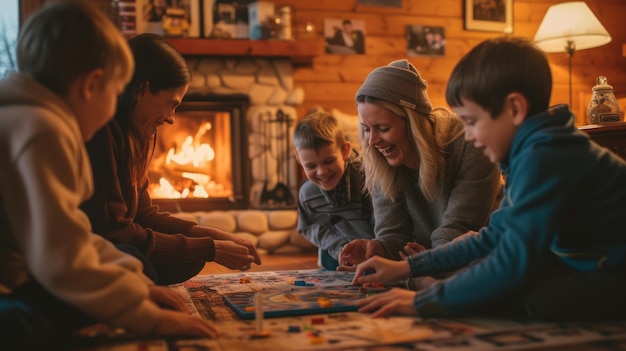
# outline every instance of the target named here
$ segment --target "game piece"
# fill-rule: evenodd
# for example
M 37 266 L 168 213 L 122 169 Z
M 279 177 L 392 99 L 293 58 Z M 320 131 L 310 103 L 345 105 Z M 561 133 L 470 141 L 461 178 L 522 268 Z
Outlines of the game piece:
M 332 306 L 332 302 L 330 299 L 322 297 L 320 297 L 319 299 L 318 297 L 318 302 L 321 308 L 327 308 Z
M 309 343 L 312 344 L 319 344 L 324 343 L 325 339 L 324 338 L 320 336 L 315 336 L 317 337 L 309 337 Z
M 325 323 L 325 319 L 322 317 L 315 317 L 311 318 L 311 324 L 314 325 L 323 324 Z
M 380 282 L 373 282 L 369 283 L 365 283 L 364 282 L 363 287 L 368 288 L 384 288 L 385 286 Z
M 287 331 L 289 333 L 297 333 L 301 332 L 301 327 L 296 325 L 289 325 Z
M 256 330 L 250 335 L 254 338 L 262 338 L 269 337 L 272 333 L 268 330 L 263 330 L 263 314 L 264 316 L 263 307 L 263 298 L 262 294 L 258 293 L 255 296 L 255 322 Z

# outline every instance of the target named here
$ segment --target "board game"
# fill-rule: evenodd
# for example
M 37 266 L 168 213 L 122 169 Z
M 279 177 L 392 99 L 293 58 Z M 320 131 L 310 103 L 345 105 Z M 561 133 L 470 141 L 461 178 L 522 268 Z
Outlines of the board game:
M 103 324 L 82 331 L 89 339 L 88 348 L 73 348 L 72 351 L 93 351 L 92 342 L 94 335 L 107 342 L 98 346 L 97 351 L 125 351 L 132 350 L 155 351 L 228 351 L 238 350 L 255 351 L 336 351 L 340 350 L 397 351 L 417 350 L 424 351 L 440 351 L 444 350 L 467 351 L 566 350 L 585 345 L 584 350 L 626 350 L 626 320 L 585 323 L 551 323 L 521 319 L 498 319 L 473 316 L 467 318 L 439 319 L 410 316 L 392 316 L 385 318 L 372 318 L 369 314 L 350 311 L 336 313 L 326 309 L 320 314 L 287 315 L 264 320 L 261 330 L 270 332 L 269 336 L 262 338 L 255 337 L 259 325 L 255 319 L 240 317 L 222 295 L 247 293 L 254 298 L 258 293 L 266 298 L 261 305 L 268 306 L 272 304 L 267 299 L 281 300 L 300 299 L 306 302 L 324 301 L 323 305 L 328 308 L 327 302 L 350 305 L 355 287 L 345 288 L 352 281 L 353 273 L 317 270 L 282 271 L 207 275 L 197 276 L 183 283 L 169 286 L 185 299 L 192 314 L 215 323 L 221 333 L 218 339 L 183 338 L 174 340 L 164 338 L 147 340 L 134 338 L 120 330 L 109 330 Z M 332 300 L 338 291 L 349 294 Z M 297 306 L 282 307 L 287 311 L 301 308 Z M 369 292 L 355 290 L 361 295 Z
M 340 285 L 338 286 L 327 286 L 323 288 L 294 288 L 287 290 L 270 292 L 266 291 L 260 292 L 245 292 L 225 293 L 223 297 L 226 304 L 231 307 L 240 318 L 247 319 L 255 318 L 255 303 L 254 299 L 257 294 L 262 294 L 263 316 L 268 317 L 277 317 L 314 314 L 339 312 L 356 311 L 356 301 L 365 297 L 369 294 L 383 292 L 386 288 L 364 288 L 352 285 Z

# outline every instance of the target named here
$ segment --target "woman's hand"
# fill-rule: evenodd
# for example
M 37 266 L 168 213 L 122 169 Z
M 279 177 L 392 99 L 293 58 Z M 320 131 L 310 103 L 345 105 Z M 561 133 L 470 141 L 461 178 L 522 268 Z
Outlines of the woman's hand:
M 341 271 L 355 271 L 357 265 L 369 258 L 377 255 L 380 256 L 384 256 L 384 249 L 381 243 L 375 240 L 365 239 L 356 239 L 345 245 L 338 258 L 339 266 L 336 270 Z
M 356 268 L 356 272 L 351 284 L 379 283 L 390 283 L 399 281 L 410 277 L 410 268 L 408 263 L 406 260 L 398 261 L 387 259 L 379 256 L 375 256 L 355 266 Z
M 196 225 L 191 228 L 188 232 L 189 236 L 196 237 L 210 237 L 216 240 L 226 240 L 231 241 L 239 245 L 244 246 L 248 249 L 248 253 L 254 257 L 253 262 L 259 265 L 261 264 L 261 260 L 256 248 L 252 241 L 242 238 L 235 234 L 224 231 L 216 228 Z
M 261 260 L 256 248 L 254 244 L 251 240 L 246 239 L 237 237 L 237 235 L 233 234 L 232 234 L 230 240 L 235 243 L 248 248 L 248 250 L 249 254 L 253 256 L 254 260 L 252 261 L 258 265 L 262 264 L 261 263 Z
M 422 251 L 426 251 L 426 248 L 420 244 L 416 242 L 409 242 L 404 246 L 403 251 L 400 251 L 399 253 L 402 259 L 406 259 L 407 257 Z
M 152 285 L 149 289 L 149 299 L 155 303 L 160 306 L 169 308 L 189 314 L 191 312 L 188 307 L 184 298 L 174 291 L 168 287 L 162 286 Z
M 255 261 L 255 257 L 249 254 L 249 251 L 247 247 L 228 240 L 214 240 L 215 248 L 215 262 L 230 269 L 244 271 L 250 269 L 251 263 Z
M 383 317 L 392 314 L 407 315 L 412 316 L 416 315 L 416 311 L 413 302 L 417 292 L 398 288 L 394 288 L 383 293 L 373 295 L 357 301 L 356 304 L 359 309 L 358 311 L 363 313 L 374 312 L 371 317 L 374 318 Z
M 175 336 L 202 337 L 215 338 L 219 336 L 219 332 L 216 326 L 210 322 L 199 317 L 194 316 L 182 312 L 169 310 L 164 309 L 161 318 L 151 333 L 152 335 L 159 336 Z

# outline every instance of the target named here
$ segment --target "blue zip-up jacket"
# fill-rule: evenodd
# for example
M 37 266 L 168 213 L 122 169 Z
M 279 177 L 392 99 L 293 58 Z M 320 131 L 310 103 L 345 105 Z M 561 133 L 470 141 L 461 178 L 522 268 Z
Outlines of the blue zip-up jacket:
M 481 229 L 479 234 L 430 250 L 422 252 L 408 258 L 412 276 L 422 276 L 451 271 L 467 267 L 448 279 L 440 281 L 415 296 L 414 305 L 419 315 L 426 316 L 447 316 L 464 314 L 478 308 L 485 303 L 501 297 L 523 286 L 527 280 L 545 268 L 551 255 L 556 255 L 578 270 L 624 269 L 626 253 L 626 163 L 613 153 L 589 140 L 588 136 L 575 128 L 573 116 L 565 105 L 560 105 L 529 118 L 521 125 L 514 138 L 507 158 L 500 163 L 501 170 L 506 177 L 505 196 L 499 209 L 492 213 L 488 226 Z

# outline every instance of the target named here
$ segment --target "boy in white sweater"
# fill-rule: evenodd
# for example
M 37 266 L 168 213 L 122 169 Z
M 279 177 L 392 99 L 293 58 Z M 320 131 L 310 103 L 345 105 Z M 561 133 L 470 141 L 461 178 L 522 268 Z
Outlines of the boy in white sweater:
M 93 189 L 91 170 L 84 143 L 113 116 L 118 96 L 130 78 L 134 68 L 134 62 L 126 41 L 104 13 L 84 1 L 58 1 L 45 6 L 31 17 L 23 26 L 18 39 L 16 54 L 19 71 L 0 82 L 0 341 L 9 348 L 36 349 L 45 345 L 48 349 L 81 327 L 97 323 L 123 328 L 135 335 L 216 337 L 217 329 L 207 321 L 190 315 L 181 297 L 166 287 L 158 287 L 143 274 L 141 262 L 119 251 L 105 239 L 92 233 L 89 219 L 79 208 L 80 204 L 91 196 Z

